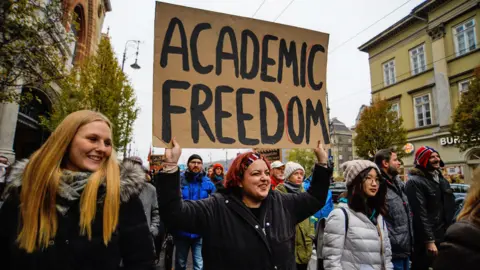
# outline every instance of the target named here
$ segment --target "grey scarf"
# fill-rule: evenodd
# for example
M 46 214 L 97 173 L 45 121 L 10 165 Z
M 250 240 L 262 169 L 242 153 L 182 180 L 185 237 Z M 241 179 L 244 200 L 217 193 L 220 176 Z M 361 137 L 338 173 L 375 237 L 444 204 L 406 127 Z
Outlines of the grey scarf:
M 56 205 L 57 211 L 63 215 L 65 215 L 68 211 L 72 202 L 80 199 L 82 193 L 92 173 L 88 172 L 75 172 L 67 170 L 63 170 L 60 179 L 58 194 L 61 200 L 58 200 Z
M 288 181 L 285 181 L 284 184 L 287 189 L 290 193 L 298 193 L 302 191 L 301 188 L 301 184 L 299 185 L 293 183 Z

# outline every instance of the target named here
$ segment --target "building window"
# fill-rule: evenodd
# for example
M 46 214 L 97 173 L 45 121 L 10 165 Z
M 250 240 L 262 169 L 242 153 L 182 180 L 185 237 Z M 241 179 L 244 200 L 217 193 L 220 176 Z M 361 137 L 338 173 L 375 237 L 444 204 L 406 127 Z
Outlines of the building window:
M 348 151 L 351 152 L 352 151 L 352 147 L 348 147 Z
M 84 28 L 83 30 L 83 8 L 79 5 L 77 5 L 74 9 L 73 20 L 74 20 L 70 25 L 70 30 L 74 38 L 74 40 L 70 46 L 70 48 L 72 51 L 72 59 L 71 61 L 72 65 L 74 64 L 77 59 L 79 52 L 79 44 L 81 40 L 81 36 L 83 35 Z
M 343 160 L 343 156 L 341 155 L 339 155 L 339 160 Z
M 349 161 L 353 160 L 353 157 L 351 156 L 349 156 Z
M 396 82 L 395 77 L 395 64 L 394 59 L 383 64 L 384 80 L 385 86 L 391 85 L 395 83 Z
M 339 147 L 339 152 L 343 151 L 343 147 Z
M 470 80 L 467 79 L 467 80 L 460 81 L 458 84 L 459 91 L 460 97 L 466 92 L 467 92 L 470 84 Z
M 348 140 L 348 143 L 352 143 L 352 139 L 350 137 Z
M 398 101 L 397 103 L 392 103 L 391 106 L 390 110 L 393 112 L 395 112 L 397 114 L 397 118 L 401 117 L 400 116 L 400 109 Z
M 416 125 L 418 127 L 422 127 L 431 125 L 432 123 L 431 109 L 430 94 L 426 94 L 426 95 L 415 97 L 414 98 L 415 113 Z
M 454 41 L 456 53 L 457 56 L 460 56 L 469 52 L 477 48 L 476 42 L 475 25 L 475 19 L 471 19 L 463 23 L 454 27 L 453 31 L 454 37 Z
M 410 49 L 410 53 L 411 65 L 412 75 L 415 75 L 420 73 L 426 70 L 425 45 L 423 44 L 419 46 L 411 50 Z

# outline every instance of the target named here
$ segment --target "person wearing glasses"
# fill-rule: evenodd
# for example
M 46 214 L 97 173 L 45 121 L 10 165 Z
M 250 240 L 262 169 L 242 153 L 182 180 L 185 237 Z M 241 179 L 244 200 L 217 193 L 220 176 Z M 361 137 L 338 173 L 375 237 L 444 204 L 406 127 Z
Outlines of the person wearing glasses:
M 346 202 L 341 202 L 336 209 L 331 212 L 327 220 L 324 232 L 322 255 L 324 269 L 393 269 L 391 247 L 386 223 L 383 218 L 386 213 L 386 205 L 385 201 L 387 190 L 386 185 L 380 183 L 380 171 L 375 163 L 367 160 L 353 160 L 342 164 L 347 188 Z
M 215 186 L 207 176 L 203 168 L 203 161 L 200 155 L 194 154 L 189 157 L 187 164 L 189 168 L 181 174 L 180 178 L 182 199 L 187 200 L 195 201 L 208 198 L 216 190 Z M 178 230 L 173 233 L 174 237 L 174 242 L 176 250 L 175 257 L 175 270 L 185 270 L 187 266 L 187 262 L 190 249 L 192 250 L 193 268 L 195 270 L 203 270 L 202 245 L 202 239 L 200 235 L 184 231 Z

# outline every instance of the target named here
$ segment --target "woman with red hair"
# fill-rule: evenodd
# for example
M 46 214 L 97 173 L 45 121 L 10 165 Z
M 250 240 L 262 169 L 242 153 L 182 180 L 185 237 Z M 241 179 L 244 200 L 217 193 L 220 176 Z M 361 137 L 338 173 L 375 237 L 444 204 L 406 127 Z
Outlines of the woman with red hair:
M 310 188 L 306 193 L 284 194 L 271 189 L 270 170 L 270 163 L 262 156 L 253 152 L 248 152 L 237 156 L 228 170 L 225 181 L 225 190 L 213 194 L 209 198 L 196 201 L 182 201 L 180 194 L 180 183 L 177 163 L 181 154 L 181 149 L 177 142 L 173 139 L 173 148 L 165 150 L 166 163 L 164 168 L 156 177 L 157 189 L 162 218 L 168 227 L 200 234 L 203 238 L 202 252 L 204 264 L 204 269 L 252 269 L 296 269 L 295 252 L 295 226 L 322 208 L 326 200 L 331 172 L 327 167 L 327 154 L 320 142 L 314 151 L 317 157 L 318 162 L 315 166 Z

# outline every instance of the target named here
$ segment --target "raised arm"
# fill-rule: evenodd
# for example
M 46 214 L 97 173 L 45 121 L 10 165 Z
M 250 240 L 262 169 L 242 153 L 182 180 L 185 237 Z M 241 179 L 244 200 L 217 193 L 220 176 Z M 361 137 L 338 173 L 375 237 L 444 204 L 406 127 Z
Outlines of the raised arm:
M 283 196 L 285 205 L 293 212 L 297 223 L 301 222 L 321 209 L 325 204 L 328 193 L 332 171 L 331 169 L 327 168 L 327 164 L 328 156 L 321 142 L 319 141 L 317 146 L 314 150 L 317 158 L 317 162 L 315 165 L 311 183 L 307 192 L 296 194 L 287 194 Z
M 214 207 L 217 201 L 213 196 L 203 200 L 193 201 L 186 201 L 182 200 L 180 188 L 180 177 L 177 165 L 181 152 L 181 148 L 174 138 L 173 143 L 173 148 L 169 149 L 165 149 L 165 156 L 164 169 L 155 176 L 155 181 L 159 204 L 160 214 L 161 218 L 168 227 L 197 234 L 202 234 L 209 227 L 208 225 L 211 220 L 214 220 Z

